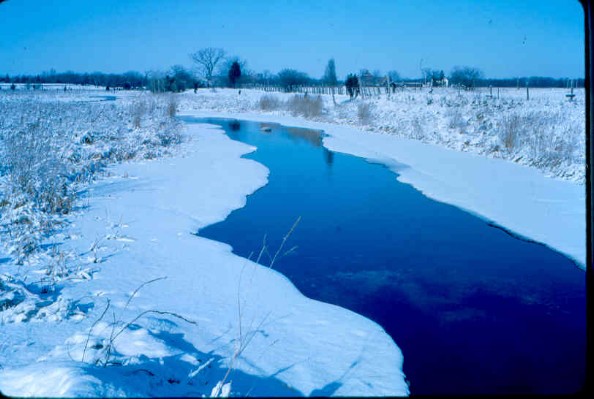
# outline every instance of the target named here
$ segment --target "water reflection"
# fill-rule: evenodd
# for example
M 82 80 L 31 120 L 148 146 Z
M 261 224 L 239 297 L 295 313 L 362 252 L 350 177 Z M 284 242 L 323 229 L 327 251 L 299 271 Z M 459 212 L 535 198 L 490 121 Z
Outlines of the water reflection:
M 285 127 L 285 131 L 288 133 L 291 138 L 300 139 L 304 140 L 316 147 L 322 147 L 322 138 L 321 131 L 299 128 L 289 127 Z
M 260 133 L 269 134 L 279 136 L 287 137 L 296 142 L 304 142 L 317 148 L 321 149 L 323 158 L 326 165 L 330 168 L 334 164 L 335 154 L 323 146 L 323 132 L 321 131 L 303 128 L 289 127 L 282 127 L 281 125 L 267 122 L 268 123 L 258 123 L 258 129 Z M 245 134 L 242 130 L 242 123 L 238 120 L 230 120 L 226 121 L 220 120 L 208 120 L 209 122 L 221 124 L 228 129 L 226 129 L 232 138 L 239 140 L 246 140 Z
M 323 152 L 323 156 L 326 164 L 330 168 L 334 162 L 334 153 L 323 146 L 323 133 L 320 131 L 308 129 L 291 127 L 284 127 L 284 131 L 288 134 L 290 138 L 298 140 L 303 140 L 317 148 L 321 148 Z
M 331 167 L 334 161 L 334 152 L 331 151 L 324 147 L 323 149 L 324 151 L 324 157 L 326 164 L 330 167 Z
M 239 131 L 241 128 L 241 123 L 237 120 L 233 120 L 229 122 L 229 129 L 234 132 Z

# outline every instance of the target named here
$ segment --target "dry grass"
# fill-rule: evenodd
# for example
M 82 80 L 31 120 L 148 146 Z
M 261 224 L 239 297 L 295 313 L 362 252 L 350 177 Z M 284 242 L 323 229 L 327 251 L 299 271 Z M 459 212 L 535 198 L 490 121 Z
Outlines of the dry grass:
M 170 118 L 174 118 L 176 116 L 177 112 L 178 104 L 177 99 L 174 94 L 170 94 L 168 98 L 167 107 L 167 114 Z
M 526 127 L 526 118 L 522 118 L 516 114 L 510 114 L 503 117 L 500 124 L 500 130 L 499 132 L 500 138 L 505 149 L 509 152 L 514 151 L 518 145 L 520 140 L 520 135 L 522 135 L 523 131 Z
M 370 125 L 373 120 L 373 112 L 372 112 L 374 108 L 372 104 L 366 102 L 362 102 L 358 104 L 357 109 L 357 114 L 359 122 L 364 125 Z
M 68 214 L 74 209 L 81 186 L 91 180 L 108 163 L 140 158 L 153 158 L 168 153 L 167 147 L 181 142 L 182 137 L 177 120 L 173 117 L 177 111 L 177 103 L 174 97 L 157 96 L 138 99 L 131 103 L 116 104 L 55 101 L 50 93 L 40 93 L 35 96 L 20 94 L 0 97 L 0 155 L 0 235 L 9 252 L 15 255 L 18 263 L 22 263 L 39 248 L 39 244 L 62 222 L 59 215 Z
M 273 95 L 266 94 L 261 96 L 259 101 L 258 104 L 259 109 L 265 111 L 270 111 L 279 109 L 281 107 L 282 103 L 277 97 Z
M 323 101 L 321 96 L 296 95 L 289 99 L 286 104 L 287 109 L 292 115 L 297 116 L 302 116 L 308 118 L 315 118 L 321 116 L 323 112 Z

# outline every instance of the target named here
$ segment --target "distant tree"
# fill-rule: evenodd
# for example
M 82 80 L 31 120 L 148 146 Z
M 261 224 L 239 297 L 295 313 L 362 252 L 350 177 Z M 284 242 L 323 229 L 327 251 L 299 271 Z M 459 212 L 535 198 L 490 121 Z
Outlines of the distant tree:
M 191 73 L 181 65 L 175 65 L 171 67 L 171 72 L 173 80 L 172 87 L 174 90 L 171 91 L 180 92 L 184 91 L 194 86 L 193 85 L 195 80 Z
M 358 81 L 361 86 L 369 86 L 373 84 L 374 76 L 368 69 L 364 68 L 362 69 L 361 70 L 360 68 Z
M 278 74 L 278 78 L 279 82 L 284 88 L 286 92 L 290 92 L 294 90 L 295 86 L 304 85 L 308 83 L 310 79 L 306 73 L 302 72 L 292 69 L 282 69 Z
M 401 76 L 400 75 L 397 71 L 393 70 L 391 71 L 389 71 L 388 74 L 389 77 L 391 82 L 396 82 L 401 80 Z
M 238 56 L 228 56 L 223 59 L 219 64 L 218 70 L 218 74 L 225 76 L 227 76 L 229 70 L 234 62 L 238 63 L 243 74 L 248 67 L 248 64 L 246 60 L 241 58 Z
M 432 72 L 431 68 L 427 67 L 423 67 L 425 68 L 421 68 L 422 78 L 424 83 L 431 80 L 431 76 Z
M 372 73 L 372 84 L 375 85 L 380 85 L 384 83 L 385 79 L 385 75 L 383 75 L 381 71 L 376 69 Z
M 164 75 L 162 72 L 152 71 L 148 71 L 145 75 L 147 89 L 154 93 L 160 93 L 166 91 L 166 80 Z
M 240 63 L 241 72 L 241 76 L 239 79 L 239 83 L 255 83 L 256 81 L 256 76 L 257 74 L 252 70 L 248 68 L 244 68 Z
M 438 85 L 442 84 L 443 80 L 445 77 L 443 70 L 440 70 L 428 68 L 423 68 L 422 71 L 423 71 L 424 79 L 427 82 L 431 82 L 432 85 Z
M 450 74 L 450 83 L 456 85 L 462 85 L 468 88 L 473 88 L 478 81 L 484 77 L 483 73 L 480 69 L 472 67 L 464 66 L 455 66 L 452 70 Z
M 257 73 L 253 73 L 252 79 L 253 83 L 259 84 L 267 86 L 271 85 L 278 84 L 278 76 L 273 74 L 268 70 L 264 70 L 263 72 Z
M 349 95 L 351 99 L 355 96 L 356 97 L 359 93 L 359 81 L 356 75 L 352 74 L 349 74 L 346 79 L 345 84 L 347 92 Z
M 170 91 L 174 92 L 177 91 L 177 85 L 175 85 L 175 80 L 172 76 L 168 75 L 166 75 L 165 78 L 164 83 L 165 81 L 165 91 Z
M 229 69 L 228 74 L 229 83 L 231 87 L 235 88 L 236 84 L 241 77 L 241 69 L 240 65 L 238 61 L 234 61 L 231 65 Z
M 191 59 L 196 63 L 202 74 L 210 86 L 212 85 L 212 81 L 213 73 L 218 64 L 224 59 L 226 53 L 223 49 L 217 48 L 204 48 L 190 55 Z
M 337 78 L 336 73 L 335 62 L 333 58 L 328 61 L 323 78 L 322 79 L 324 83 L 325 84 L 329 86 L 336 86 L 337 84 Z
M 143 75 L 138 72 L 134 71 L 129 71 L 123 74 L 124 79 L 125 77 L 125 81 L 124 85 L 129 84 L 131 88 L 136 88 L 144 86 L 145 82 Z M 90 84 L 92 80 L 90 76 L 87 78 Z

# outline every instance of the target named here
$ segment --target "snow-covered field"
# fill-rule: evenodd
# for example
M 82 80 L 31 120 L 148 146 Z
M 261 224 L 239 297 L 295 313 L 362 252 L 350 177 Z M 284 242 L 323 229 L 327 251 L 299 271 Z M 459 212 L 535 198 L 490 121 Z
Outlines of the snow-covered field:
M 239 96 L 237 90 L 219 89 L 215 92 L 203 90 L 196 94 L 187 91 L 180 102 L 181 110 L 207 110 L 239 112 L 259 111 L 265 114 L 303 116 L 310 120 L 354 127 L 374 133 L 409 138 L 461 151 L 476 153 L 487 157 L 505 159 L 542 170 L 547 175 L 573 181 L 583 184 L 585 173 L 585 98 L 583 89 L 575 90 L 576 98 L 570 103 L 565 96 L 569 91 L 562 89 L 530 89 L 530 100 L 526 101 L 526 89 L 501 88 L 497 99 L 497 89 L 493 89 L 493 98 L 489 98 L 489 89 L 484 88 L 468 92 L 436 87 L 430 94 L 429 89 L 397 91 L 389 97 L 385 94 L 349 101 L 347 96 L 336 95 L 334 102 L 329 94 L 320 96 L 323 107 L 316 109 L 314 105 L 305 109 L 285 104 L 296 95 L 280 93 L 266 93 L 254 90 L 243 90 Z M 318 96 L 309 94 L 312 100 Z
M 101 91 L 0 92 L 0 214 L 2 247 L 0 251 L 0 391 L 8 395 L 33 396 L 351 395 L 408 395 L 399 348 L 380 326 L 348 310 L 307 299 L 281 274 L 230 253 L 229 246 L 192 235 L 199 228 L 224 219 L 229 212 L 244 205 L 246 196 L 266 184 L 268 172 L 264 166 L 240 156 L 255 149 L 227 138 L 219 129 L 206 125 L 181 126 L 172 116 L 177 112 L 201 116 L 223 116 L 325 129 L 325 147 L 385 163 L 399 174 L 399 178 L 438 200 L 457 205 L 524 236 L 546 244 L 574 258 L 583 267 L 585 256 L 584 167 L 584 102 L 582 90 L 573 104 L 566 101 L 563 90 L 530 90 L 530 101 L 524 101 L 525 91 L 502 88 L 499 99 L 485 98 L 486 92 L 467 93 L 435 88 L 433 93 L 409 91 L 387 97 L 350 101 L 344 96 L 297 99 L 292 95 L 245 90 L 190 91 L 173 97 L 134 92 L 116 92 L 117 101 L 100 101 Z

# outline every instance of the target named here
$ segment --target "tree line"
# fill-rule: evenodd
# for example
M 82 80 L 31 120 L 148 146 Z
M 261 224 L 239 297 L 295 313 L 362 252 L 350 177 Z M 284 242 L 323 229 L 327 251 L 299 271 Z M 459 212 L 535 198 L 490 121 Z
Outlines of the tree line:
M 249 69 L 246 61 L 236 56 L 228 56 L 224 50 L 219 48 L 205 48 L 189 55 L 194 66 L 193 71 L 181 65 L 174 65 L 167 71 L 150 71 L 143 74 L 133 71 L 122 73 L 78 73 L 70 71 L 59 73 L 53 70 L 35 75 L 0 75 L 0 83 L 13 83 L 30 84 L 37 88 L 41 84 L 70 84 L 99 86 L 108 88 L 135 89 L 144 88 L 154 92 L 177 92 L 208 87 L 275 87 L 291 93 L 304 86 L 320 86 L 329 87 L 344 86 L 351 96 L 356 96 L 360 87 L 386 86 L 388 90 L 410 83 L 435 86 L 446 85 L 454 85 L 470 89 L 477 87 L 521 87 L 564 88 L 570 84 L 574 87 L 584 87 L 584 79 L 570 80 L 566 78 L 557 78 L 533 76 L 498 79 L 485 77 L 481 69 L 465 66 L 456 66 L 446 75 L 443 70 L 421 68 L 422 78 L 410 79 L 402 78 L 397 71 L 392 70 L 386 73 L 364 69 L 348 74 L 344 80 L 339 80 L 336 73 L 336 64 L 333 58 L 329 60 L 321 78 L 310 77 L 307 73 L 291 68 L 286 68 L 273 75 L 270 71 L 256 72 Z
M 86 73 L 80 73 L 69 71 L 58 73 L 52 70 L 35 75 L 17 75 L 9 76 L 8 74 L 0 75 L 0 83 L 34 84 L 62 84 L 91 85 L 105 87 L 117 87 L 133 89 L 146 87 L 147 77 L 139 72 L 131 71 L 124 73 L 104 73 L 100 72 Z

